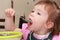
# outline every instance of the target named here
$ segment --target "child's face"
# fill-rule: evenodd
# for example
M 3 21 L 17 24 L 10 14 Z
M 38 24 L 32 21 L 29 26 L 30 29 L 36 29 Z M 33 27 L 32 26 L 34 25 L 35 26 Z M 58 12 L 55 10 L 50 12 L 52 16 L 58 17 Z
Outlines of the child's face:
M 46 23 L 48 19 L 48 14 L 46 10 L 45 9 L 45 5 L 36 5 L 30 14 L 28 19 L 32 21 L 30 22 L 32 23 L 28 22 L 28 25 L 30 25 L 28 28 L 29 30 L 34 31 L 43 30 Z

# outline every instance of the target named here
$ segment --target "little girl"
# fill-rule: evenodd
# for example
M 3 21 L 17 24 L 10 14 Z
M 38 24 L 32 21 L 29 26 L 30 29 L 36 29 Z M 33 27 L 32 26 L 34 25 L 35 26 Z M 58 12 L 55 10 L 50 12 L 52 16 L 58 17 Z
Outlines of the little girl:
M 36 3 L 31 13 L 30 13 L 30 15 L 28 16 L 28 23 L 27 24 L 24 24 L 22 25 L 23 40 L 60 40 L 60 34 L 59 34 L 60 29 L 59 29 L 60 27 L 59 26 L 60 25 L 60 13 L 59 13 L 58 6 L 54 2 L 51 2 L 51 1 L 39 1 L 38 3 Z M 13 9 L 7 9 L 5 12 L 7 17 L 6 17 L 6 21 L 5 22 L 6 22 L 5 28 L 9 29 L 7 28 L 8 26 L 11 25 L 11 27 L 10 27 L 11 29 L 16 30 L 16 27 L 14 25 L 12 17 L 13 18 L 13 15 L 12 14 L 14 14 L 14 10 Z M 18 31 L 19 31 L 19 28 Z M 9 23 L 7 24 L 7 23 Z M 8 24 L 10 24 L 8 25 Z M 11 16 L 10 16 L 11 15 Z M 9 22 L 10 22 L 10 23 Z M 12 28 L 11 27 L 12 27 Z M 20 31 L 21 31 L 21 30 Z

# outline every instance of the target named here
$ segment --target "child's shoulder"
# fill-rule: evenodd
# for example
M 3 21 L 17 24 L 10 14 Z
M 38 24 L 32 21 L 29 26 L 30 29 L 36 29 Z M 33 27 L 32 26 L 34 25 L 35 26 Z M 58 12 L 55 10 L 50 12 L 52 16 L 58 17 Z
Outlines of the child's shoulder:
M 60 40 L 60 33 L 59 31 L 59 35 L 54 35 L 53 40 Z
M 60 31 L 58 36 L 59 36 L 60 39 Z
M 59 33 L 59 40 L 60 38 L 60 31 Z

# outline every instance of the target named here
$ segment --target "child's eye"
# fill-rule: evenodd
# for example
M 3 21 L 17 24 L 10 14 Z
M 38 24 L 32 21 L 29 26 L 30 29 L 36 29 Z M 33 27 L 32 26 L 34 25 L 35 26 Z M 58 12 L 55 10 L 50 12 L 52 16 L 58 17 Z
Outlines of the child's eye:
M 35 11 L 30 11 L 33 13 Z
M 39 12 L 36 14 L 41 15 Z

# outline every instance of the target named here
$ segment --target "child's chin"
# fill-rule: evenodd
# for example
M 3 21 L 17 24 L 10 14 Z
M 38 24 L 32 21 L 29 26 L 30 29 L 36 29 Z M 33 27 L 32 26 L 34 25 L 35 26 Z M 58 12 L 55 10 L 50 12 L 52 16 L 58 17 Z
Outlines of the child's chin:
M 33 31 L 33 29 L 32 28 L 28 28 L 28 30 Z
M 31 30 L 29 27 L 26 29 Z

